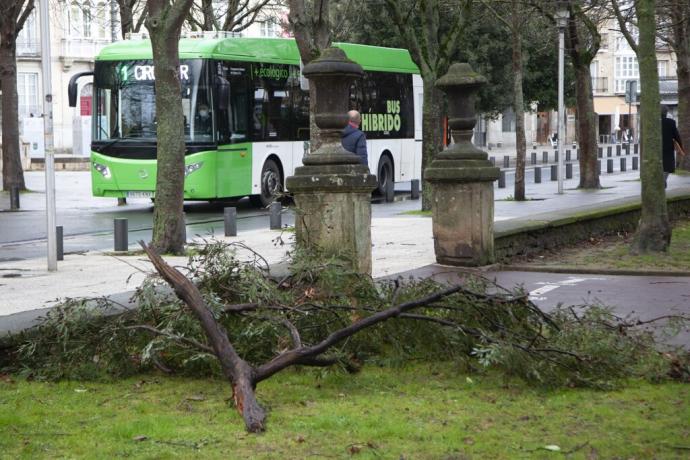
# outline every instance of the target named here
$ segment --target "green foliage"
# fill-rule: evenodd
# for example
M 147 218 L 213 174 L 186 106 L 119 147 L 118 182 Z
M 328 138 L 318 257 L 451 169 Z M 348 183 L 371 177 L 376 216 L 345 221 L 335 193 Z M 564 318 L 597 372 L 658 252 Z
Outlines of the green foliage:
M 463 278 L 460 292 L 409 311 L 365 330 L 332 347 L 326 356 L 337 359 L 343 369 L 354 371 L 364 362 L 399 365 L 410 360 L 456 361 L 463 368 L 494 367 L 518 376 L 535 385 L 610 387 L 623 378 L 641 376 L 655 381 L 664 378 L 675 355 L 658 354 L 652 334 L 633 328 L 629 319 L 618 318 L 602 307 L 590 306 L 578 315 L 571 309 L 560 309 L 550 316 L 540 312 L 523 291 L 509 292 L 481 277 Z M 256 366 L 295 346 L 291 330 L 298 329 L 302 345 L 316 344 L 332 333 L 387 308 L 426 298 L 446 288 L 431 280 L 375 280 L 352 271 L 346 258 L 297 251 L 293 256 L 289 275 L 274 279 L 268 276 L 264 259 L 250 251 L 250 261 L 241 261 L 237 253 L 248 249 L 240 245 L 212 242 L 197 246 L 186 268 L 187 276 L 196 282 L 209 308 L 228 335 L 239 355 Z M 135 294 L 139 307 L 113 316 L 112 306 L 102 300 L 93 305 L 83 301 L 70 300 L 51 310 L 37 332 L 21 337 L 14 368 L 34 377 L 54 380 L 63 378 L 92 379 L 126 375 L 152 368 L 195 376 L 220 374 L 215 356 L 194 343 L 207 345 L 206 338 L 192 311 L 155 277 L 148 278 Z M 680 376 L 687 370 L 687 362 L 682 362 Z

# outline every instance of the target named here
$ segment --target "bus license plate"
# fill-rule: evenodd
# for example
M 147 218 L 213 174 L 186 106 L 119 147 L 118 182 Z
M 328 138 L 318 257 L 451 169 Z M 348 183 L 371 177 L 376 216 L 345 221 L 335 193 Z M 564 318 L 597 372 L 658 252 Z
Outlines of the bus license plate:
M 127 198 L 152 198 L 153 196 L 153 192 L 147 191 L 128 191 L 127 194 Z

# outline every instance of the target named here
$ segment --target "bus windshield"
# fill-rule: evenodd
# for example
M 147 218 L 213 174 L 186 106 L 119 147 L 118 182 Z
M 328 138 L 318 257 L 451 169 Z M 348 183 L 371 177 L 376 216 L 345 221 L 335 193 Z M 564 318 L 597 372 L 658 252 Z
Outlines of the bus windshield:
M 95 92 L 93 134 L 93 141 L 114 141 L 122 139 L 141 139 L 156 140 L 156 115 L 153 61 L 149 60 L 131 60 L 129 61 L 104 61 L 96 62 L 94 77 Z M 180 60 L 180 79 L 185 131 L 186 142 L 212 142 L 214 138 L 211 92 L 203 59 L 198 59 Z

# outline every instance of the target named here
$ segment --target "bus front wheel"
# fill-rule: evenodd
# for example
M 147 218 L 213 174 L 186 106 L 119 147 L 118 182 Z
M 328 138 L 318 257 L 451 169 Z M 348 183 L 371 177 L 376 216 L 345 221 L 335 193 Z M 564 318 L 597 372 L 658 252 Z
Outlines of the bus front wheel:
M 275 161 L 271 159 L 267 159 L 263 166 L 261 174 L 261 193 L 258 195 L 253 195 L 249 198 L 254 206 L 263 207 L 270 205 L 283 190 L 283 184 L 280 169 Z

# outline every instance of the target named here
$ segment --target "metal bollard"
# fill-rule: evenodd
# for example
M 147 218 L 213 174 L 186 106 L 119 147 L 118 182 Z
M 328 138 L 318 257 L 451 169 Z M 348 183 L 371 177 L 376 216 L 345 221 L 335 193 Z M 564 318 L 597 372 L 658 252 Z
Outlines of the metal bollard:
M 537 161 L 537 152 L 531 152 L 531 163 L 532 165 L 536 165 Z
M 632 170 L 638 170 L 639 168 L 639 157 L 635 156 L 633 157 L 632 158 Z
M 13 211 L 19 210 L 20 206 L 20 198 L 19 187 L 15 186 L 11 186 L 13 187 L 10 187 L 10 209 Z
M 616 156 L 621 156 L 621 146 L 622 145 L 618 144 L 616 146 Z
M 612 146 L 608 146 L 607 149 L 607 157 L 611 157 L 612 155 Z
M 548 163 L 548 151 L 544 151 L 543 153 L 543 157 L 542 161 L 544 164 Z
M 601 175 L 601 160 L 598 160 L 597 163 L 596 169 L 597 175 Z
M 566 162 L 570 162 L 571 160 L 571 152 L 570 150 L 566 150 L 565 155 L 565 160 Z
M 128 219 L 124 218 L 114 218 L 114 251 L 128 251 Z
M 494 165 L 495 167 L 496 161 L 495 156 L 494 158 L 493 156 L 489 158 L 489 160 L 493 167 Z
M 413 179 L 411 182 L 411 199 L 416 200 L 418 200 L 420 196 L 420 181 L 417 179 Z
M 63 230 L 63 226 L 56 226 L 56 244 L 57 260 L 60 261 L 64 260 L 64 252 L 63 235 L 64 237 Z
M 634 153 L 636 156 L 639 152 L 639 144 L 635 143 L 637 144 L 634 144 Z
M 504 170 L 501 170 L 499 173 L 498 184 L 498 188 L 505 188 L 506 186 L 506 175 Z
M 541 178 L 542 168 L 538 166 L 534 168 L 534 179 L 535 183 L 541 183 Z
M 625 157 L 621 157 L 620 160 L 620 170 L 621 172 L 625 172 L 627 170 L 626 165 L 626 159 Z
M 630 155 L 630 145 L 629 143 L 624 145 L 625 153 L 626 157 L 628 155 Z
M 573 175 L 573 167 L 572 163 L 568 163 L 564 166 L 566 166 L 565 171 L 566 169 L 566 179 L 572 179 Z
M 602 158 L 603 156 L 603 149 L 602 147 L 598 147 L 598 158 Z
M 554 160 L 557 164 L 559 160 L 559 153 L 556 149 L 556 151 L 554 151 Z
M 237 236 L 237 209 L 234 207 L 225 207 L 224 210 L 224 230 L 225 236 Z
M 550 174 L 551 181 L 557 181 L 558 177 L 557 179 L 558 166 L 556 165 L 551 165 Z
M 274 230 L 282 228 L 282 224 L 281 220 L 282 218 L 281 211 L 282 205 L 278 202 L 271 203 L 269 208 L 270 214 L 270 229 Z
M 510 166 L 510 157 L 508 156 L 504 156 L 504 159 L 503 164 L 504 168 L 509 168 Z
M 607 162 L 607 173 L 613 173 L 613 159 L 608 159 Z

